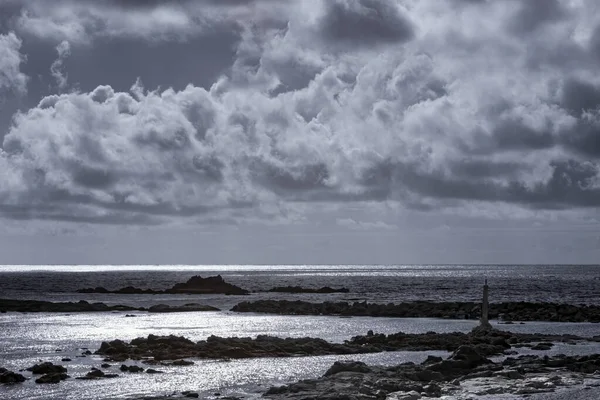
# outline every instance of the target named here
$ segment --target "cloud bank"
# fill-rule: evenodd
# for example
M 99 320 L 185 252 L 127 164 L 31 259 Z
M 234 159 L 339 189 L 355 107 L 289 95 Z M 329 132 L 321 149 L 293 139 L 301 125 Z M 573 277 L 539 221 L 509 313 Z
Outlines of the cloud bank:
M 19 36 L 45 38 L 52 47 L 68 39 L 72 50 L 116 37 L 135 37 L 143 40 L 185 42 L 225 27 L 238 35 L 233 62 L 209 88 L 188 85 L 184 90 L 147 88 L 134 81 L 129 91 L 118 91 L 108 81 L 89 92 L 74 92 L 45 96 L 36 107 L 18 113 L 3 141 L 0 156 L 0 213 L 11 219 L 35 218 L 109 223 L 156 223 L 178 216 L 202 219 L 231 218 L 244 213 L 264 218 L 308 205 L 390 202 L 419 211 L 456 210 L 463 212 L 485 205 L 558 213 L 562 210 L 583 210 L 594 216 L 600 205 L 600 78 L 600 18 L 589 12 L 593 0 L 410 1 L 342 0 L 313 2 L 256 0 L 223 2 L 65 2 L 53 7 L 42 1 L 23 2 L 11 25 Z M 10 74 L 0 76 L 0 87 L 25 89 L 26 78 L 20 72 L 19 38 L 12 33 L 0 37 L 0 55 Z M 64 78 L 57 65 L 56 78 Z
M 21 94 L 26 92 L 27 78 L 20 70 L 20 64 L 24 61 L 24 57 L 19 51 L 23 42 L 12 32 L 5 34 L 0 34 L 0 93 L 8 91 L 13 91 Z

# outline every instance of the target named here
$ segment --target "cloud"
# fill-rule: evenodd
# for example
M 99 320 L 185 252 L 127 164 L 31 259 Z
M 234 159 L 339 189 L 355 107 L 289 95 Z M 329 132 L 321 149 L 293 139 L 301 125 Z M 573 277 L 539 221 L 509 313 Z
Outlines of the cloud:
M 23 42 L 12 32 L 4 35 L 0 34 L 0 94 L 4 91 L 13 91 L 20 94 L 25 93 L 28 79 L 20 70 L 20 65 L 24 62 L 25 58 L 19 51 Z
M 404 42 L 410 40 L 413 36 L 413 28 L 411 23 L 400 11 L 397 5 L 392 2 L 386 2 L 375 0 L 334 0 L 327 2 L 325 14 L 320 22 L 324 36 L 331 41 L 340 41 L 352 46 L 363 45 L 370 45 L 388 42 Z
M 8 217 L 113 222 L 160 223 L 179 216 L 205 220 L 291 215 L 304 206 L 340 206 L 355 203 L 391 202 L 419 211 L 479 212 L 482 205 L 555 213 L 571 210 L 596 210 L 600 204 L 599 136 L 600 86 L 595 41 L 599 22 L 586 12 L 587 1 L 525 2 L 519 0 L 485 1 L 408 1 L 401 3 L 366 0 L 324 2 L 269 2 L 262 1 L 224 5 L 211 4 L 200 14 L 194 2 L 158 3 L 122 7 L 111 1 L 42 14 L 43 4 L 34 2 L 21 19 L 21 29 L 31 35 L 58 33 L 55 38 L 72 40 L 69 32 L 85 32 L 86 46 L 101 46 L 99 38 L 133 37 L 145 43 L 174 39 L 194 50 L 190 35 L 203 35 L 206 30 L 229 27 L 238 35 L 233 61 L 211 85 L 146 90 L 139 80 L 128 91 L 106 82 L 90 90 L 46 96 L 35 107 L 17 114 L 3 142 L 0 163 L 5 178 L 0 181 L 0 213 Z M 568 49 L 568 57 L 557 57 L 556 49 Z M 342 219 L 342 226 L 366 225 Z M 57 77 L 69 72 L 65 62 Z
M 387 224 L 381 221 L 371 222 L 365 222 L 357 221 L 351 218 L 338 218 L 336 221 L 337 225 L 353 230 L 365 230 L 369 231 L 378 230 L 387 230 L 391 231 L 399 229 L 394 225 Z
M 55 78 L 57 86 L 59 90 L 64 90 L 67 85 L 68 78 L 66 74 L 65 76 L 61 70 L 63 66 L 65 59 L 69 57 L 71 53 L 71 49 L 69 41 L 63 41 L 55 48 L 58 54 L 58 58 L 52 63 L 51 68 L 51 75 Z

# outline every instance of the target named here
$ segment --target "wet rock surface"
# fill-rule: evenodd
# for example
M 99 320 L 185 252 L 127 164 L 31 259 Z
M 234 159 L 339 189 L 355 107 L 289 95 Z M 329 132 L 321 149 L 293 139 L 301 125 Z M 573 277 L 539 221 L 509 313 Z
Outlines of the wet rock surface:
M 238 295 L 246 295 L 250 292 L 227 282 L 219 275 L 205 278 L 199 276 L 194 276 L 184 283 L 178 283 L 166 290 L 144 289 L 129 286 L 115 290 L 109 290 L 103 287 L 79 289 L 77 293 L 96 293 L 133 294 L 215 294 Z
M 65 373 L 67 372 L 67 368 L 63 366 L 54 364 L 50 362 L 45 362 L 40 364 L 36 364 L 33 366 L 26 369 L 35 375 L 38 374 L 46 374 Z
M 184 358 L 236 359 L 258 357 L 280 357 L 357 354 L 404 350 L 409 351 L 441 350 L 454 351 L 465 345 L 471 346 L 480 354 L 488 356 L 504 353 L 514 345 L 530 345 L 542 342 L 571 342 L 585 339 L 567 335 L 543 335 L 519 334 L 496 330 L 476 329 L 469 333 L 441 333 L 407 334 L 402 332 L 386 335 L 369 332 L 365 335 L 356 336 L 342 343 L 331 343 L 319 338 L 281 338 L 264 335 L 260 335 L 255 338 L 224 338 L 212 336 L 202 341 L 194 342 L 182 336 L 159 336 L 153 335 L 134 339 L 129 342 L 117 340 L 102 343 L 96 354 L 106 356 L 105 361 L 143 360 L 148 364 L 174 365 L 185 362 Z M 163 362 L 168 360 L 182 360 L 167 364 Z M 437 359 L 433 358 L 428 361 L 434 363 Z
M 69 377 L 70 376 L 63 372 L 64 373 L 60 373 L 56 372 L 58 373 L 48 373 L 43 375 L 35 380 L 35 383 L 40 384 L 56 384 L 60 382 L 69 378 Z
M 516 358 L 509 358 L 501 363 L 494 363 L 479 352 L 475 346 L 463 345 L 446 359 L 433 362 L 429 359 L 421 364 L 407 363 L 388 368 L 368 366 L 363 363 L 354 361 L 337 362 L 320 378 L 301 381 L 283 386 L 270 388 L 263 396 L 273 399 L 286 399 L 307 400 L 311 399 L 390 400 L 432 398 L 456 395 L 460 393 L 468 398 L 473 395 L 512 394 L 530 394 L 551 392 L 559 387 L 580 384 L 587 375 L 600 381 L 600 355 L 569 357 L 562 355 L 551 357 L 523 356 Z M 578 373 L 575 377 L 570 372 Z
M 0 299 L 0 309 L 13 312 L 64 312 L 68 313 L 73 312 L 102 312 L 125 311 L 144 311 L 157 313 L 176 312 L 186 312 L 219 311 L 219 309 L 214 307 L 193 303 L 187 304 L 180 306 L 172 306 L 161 304 L 150 306 L 149 308 L 141 307 L 134 307 L 122 305 L 116 305 L 110 306 L 101 302 L 92 303 L 82 300 L 78 302 L 55 302 L 32 300 L 24 300 Z
M 230 311 L 264 313 L 287 315 L 330 315 L 353 316 L 429 318 L 464 319 L 475 319 L 480 317 L 480 303 L 468 302 L 436 302 L 422 301 L 384 304 L 361 302 L 330 302 L 314 303 L 303 301 L 273 300 L 260 300 L 252 302 L 242 302 L 233 307 Z M 511 321 L 591 322 L 600 322 L 600 306 L 592 305 L 575 305 L 552 303 L 505 302 L 489 305 L 489 318 Z
M 12 384 L 21 383 L 25 381 L 26 379 L 24 376 L 18 373 L 9 370 L 5 368 L 0 367 L 0 384 Z

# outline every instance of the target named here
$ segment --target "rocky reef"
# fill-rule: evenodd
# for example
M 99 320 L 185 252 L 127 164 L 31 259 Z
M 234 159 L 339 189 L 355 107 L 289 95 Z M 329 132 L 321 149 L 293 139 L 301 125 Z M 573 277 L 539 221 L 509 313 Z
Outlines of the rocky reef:
M 250 292 L 232 284 L 228 283 L 219 275 L 211 277 L 203 278 L 200 276 L 194 276 L 184 283 L 177 283 L 170 288 L 165 290 L 143 289 L 130 286 L 115 290 L 109 290 L 103 287 L 88 288 L 80 289 L 76 292 L 81 293 L 96 293 L 131 294 L 215 294 L 238 295 L 246 295 Z
M 82 300 L 78 302 L 55 302 L 31 300 L 0 299 L 0 312 L 29 312 L 33 313 L 38 312 L 101 312 L 124 311 L 146 311 L 155 313 L 178 312 L 207 311 L 219 311 L 219 309 L 214 307 L 193 303 L 186 304 L 181 306 L 171 306 L 163 304 L 154 305 L 147 308 L 143 307 L 136 307 L 121 305 L 108 305 L 100 302 L 92 303 Z
M 314 303 L 303 301 L 273 300 L 259 300 L 252 302 L 242 302 L 233 307 L 230 311 L 278 314 L 283 315 L 329 315 L 352 316 L 430 318 L 469 319 L 479 318 L 482 304 L 473 302 L 433 302 L 423 301 L 383 304 L 363 302 L 330 302 Z M 540 321 L 563 322 L 600 322 L 600 306 L 590 305 L 578 305 L 550 303 L 512 302 L 503 302 L 489 305 L 489 318 L 510 321 Z
M 480 330 L 476 329 L 469 333 L 440 333 L 431 332 L 420 334 L 397 333 L 388 335 L 369 332 L 365 335 L 357 336 L 342 343 L 333 343 L 317 338 L 280 338 L 261 334 L 255 338 L 225 338 L 210 336 L 206 340 L 195 342 L 180 336 L 159 336 L 153 335 L 134 339 L 128 342 L 117 340 L 102 343 L 96 354 L 107 356 L 106 361 L 144 360 L 152 365 L 168 360 L 179 360 L 187 358 L 232 359 L 259 357 L 283 357 L 354 354 L 404 350 L 411 351 L 438 350 L 453 351 L 464 345 L 469 345 L 485 356 L 501 354 L 512 347 L 529 347 L 533 349 L 541 342 L 552 347 L 552 342 L 573 342 L 579 340 L 594 340 L 571 336 L 519 334 L 495 330 Z

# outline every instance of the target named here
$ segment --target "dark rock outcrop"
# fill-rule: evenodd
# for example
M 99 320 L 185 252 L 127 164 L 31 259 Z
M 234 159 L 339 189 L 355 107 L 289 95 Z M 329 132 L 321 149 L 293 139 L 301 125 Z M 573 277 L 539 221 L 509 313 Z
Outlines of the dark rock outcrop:
M 24 300 L 0 299 L 0 308 L 7 311 L 16 312 L 95 312 L 125 311 L 138 310 L 138 308 L 120 305 L 110 306 L 103 303 L 92 303 L 82 300 L 78 302 L 55 302 L 32 300 Z
M 18 373 L 8 370 L 4 368 L 0 367 L 0 384 L 12 384 L 21 383 L 25 381 L 26 379 L 24 376 Z
M 242 302 L 233 307 L 230 311 L 278 314 L 283 315 L 329 315 L 352 316 L 396 317 L 457 319 L 478 319 L 480 315 L 480 303 L 470 302 L 440 302 L 418 301 L 414 302 L 381 304 L 364 302 L 332 302 L 314 303 L 303 301 L 273 300 L 260 300 L 252 302 Z M 508 302 L 489 305 L 489 318 L 511 321 L 591 322 L 600 322 L 600 306 L 594 305 L 575 305 L 550 303 Z
M 60 382 L 61 381 L 68 379 L 70 377 L 65 373 L 48 373 L 43 375 L 35 380 L 35 383 L 40 384 L 56 384 Z
M 96 368 L 92 368 L 92 370 L 82 377 L 78 377 L 74 379 L 83 380 L 93 380 L 107 378 L 115 378 L 119 376 L 118 374 L 107 374 L 100 370 Z
M 45 362 L 40 364 L 36 364 L 33 366 L 26 369 L 34 374 L 46 374 L 65 373 L 67 372 L 67 368 L 63 366 L 54 364 L 50 362 Z
M 535 374 L 536 380 L 551 367 L 554 372 L 572 372 L 580 374 L 590 374 L 600 370 L 600 355 L 569 357 L 562 355 L 551 357 L 522 356 L 518 358 L 509 358 L 501 363 L 494 363 L 479 352 L 475 347 L 465 345 L 458 348 L 450 357 L 434 362 L 430 359 L 419 365 L 407 363 L 387 368 L 370 366 L 354 361 L 337 362 L 320 378 L 300 381 L 289 385 L 270 388 L 263 396 L 267 398 L 284 400 L 344 399 L 348 400 L 383 399 L 415 399 L 447 396 L 452 397 L 463 381 L 483 377 L 495 377 L 499 379 L 497 387 L 484 394 L 504 393 L 509 394 L 542 393 L 551 391 L 553 387 L 568 385 L 572 378 L 563 383 L 560 376 L 554 375 L 550 384 L 537 380 L 527 381 L 528 375 Z
M 178 283 L 174 285 L 169 289 L 164 290 L 144 289 L 129 286 L 119 289 L 111 291 L 103 287 L 89 288 L 81 289 L 76 292 L 81 293 L 103 293 L 126 294 L 215 294 L 238 295 L 246 295 L 250 292 L 235 285 L 225 282 L 221 275 L 204 278 L 200 276 L 194 276 L 184 283 Z
M 514 345 L 533 343 L 544 341 L 571 341 L 581 339 L 571 336 L 533 335 L 512 333 L 495 330 L 476 330 L 470 333 L 441 333 L 407 334 L 401 332 L 387 335 L 370 333 L 366 335 L 353 337 L 342 344 L 332 343 L 316 338 L 288 338 L 284 339 L 260 334 L 257 338 L 224 338 L 212 336 L 203 341 L 195 342 L 180 336 L 160 336 L 150 335 L 146 338 L 136 338 L 128 342 L 117 340 L 102 343 L 96 354 L 104 355 L 108 361 L 143 360 L 147 364 L 161 364 L 166 365 L 164 361 L 191 358 L 227 359 L 232 358 L 310 356 L 325 355 L 370 353 L 402 350 L 413 351 L 436 350 L 457 351 L 453 361 L 459 361 L 460 357 L 467 357 L 466 349 L 460 350 L 463 345 L 484 356 L 502 354 Z M 429 364 L 435 364 L 437 359 L 428 359 Z
M 116 305 L 110 306 L 101 302 L 92 303 L 82 300 L 78 302 L 55 302 L 32 300 L 24 300 L 0 299 L 0 308 L 13 312 L 63 312 L 67 313 L 72 312 L 102 312 L 125 311 L 145 311 L 157 313 L 176 312 L 189 312 L 218 311 L 220 309 L 210 306 L 192 303 L 181 306 L 172 306 L 161 304 L 150 306 L 149 308 L 120 305 Z

